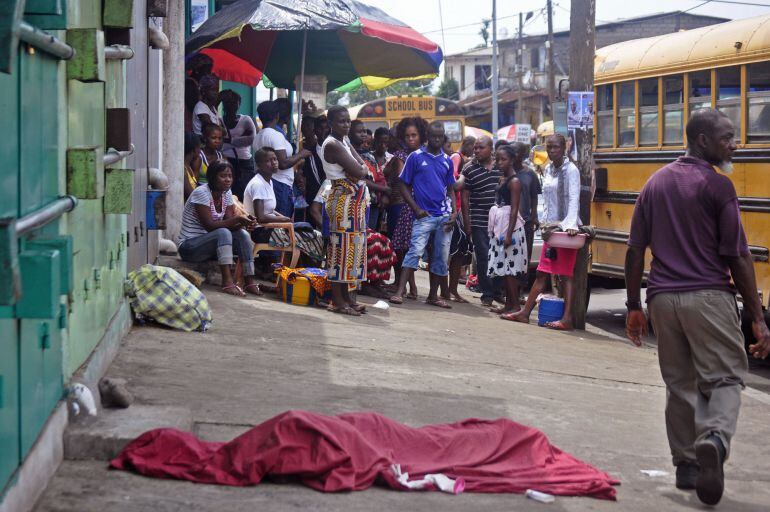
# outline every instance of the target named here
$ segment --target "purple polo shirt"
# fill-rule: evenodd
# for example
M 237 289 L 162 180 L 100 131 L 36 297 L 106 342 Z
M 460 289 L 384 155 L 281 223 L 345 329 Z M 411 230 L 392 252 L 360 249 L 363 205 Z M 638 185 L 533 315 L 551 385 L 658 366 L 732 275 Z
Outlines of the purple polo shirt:
M 659 170 L 648 180 L 638 197 L 633 215 L 628 245 L 642 249 L 649 246 L 653 256 L 647 290 L 647 299 L 664 292 L 683 292 L 707 289 L 722 290 L 735 293 L 726 258 L 749 255 L 749 249 L 741 221 L 737 195 L 732 182 L 724 175 L 718 173 L 705 161 L 692 157 L 684 156 Z

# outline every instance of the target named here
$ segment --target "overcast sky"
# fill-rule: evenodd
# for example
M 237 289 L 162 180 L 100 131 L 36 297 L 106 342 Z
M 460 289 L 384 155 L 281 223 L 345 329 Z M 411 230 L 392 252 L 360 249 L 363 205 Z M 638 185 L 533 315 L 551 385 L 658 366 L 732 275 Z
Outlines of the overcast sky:
M 408 24 L 443 47 L 445 55 L 461 52 L 480 44 L 482 40 L 478 34 L 483 18 L 491 17 L 492 0 L 362 0 L 384 10 L 394 17 Z M 734 19 L 750 17 L 770 13 L 770 0 L 735 0 L 739 3 L 767 4 L 763 6 L 754 6 L 699 0 L 645 0 L 641 1 L 617 0 L 597 0 L 597 23 L 655 13 L 694 9 L 688 12 Z M 498 38 L 513 37 L 518 29 L 518 13 L 531 11 L 535 14 L 525 26 L 524 34 L 546 33 L 545 0 L 498 0 Z M 569 0 L 554 0 L 554 30 L 569 29 Z M 439 4 L 443 15 L 444 34 L 442 38 Z

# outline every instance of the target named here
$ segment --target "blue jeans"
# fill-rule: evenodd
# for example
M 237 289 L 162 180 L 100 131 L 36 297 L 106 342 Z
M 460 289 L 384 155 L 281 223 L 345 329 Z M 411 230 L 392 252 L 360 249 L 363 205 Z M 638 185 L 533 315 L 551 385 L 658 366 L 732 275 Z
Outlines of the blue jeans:
M 432 250 L 430 260 L 430 273 L 439 276 L 448 276 L 448 263 L 452 231 L 447 232 L 444 228 L 450 218 L 449 214 L 435 217 L 429 216 L 414 220 L 410 247 L 401 266 L 415 269 L 419 268 L 419 261 L 430 241 L 433 235 Z
M 275 179 L 272 179 L 272 185 L 276 198 L 276 204 L 275 211 L 290 218 L 293 216 L 294 210 L 294 199 L 293 188 L 290 186 L 280 182 Z
M 216 258 L 220 265 L 232 265 L 234 261 L 234 254 L 238 256 L 243 268 L 244 276 L 254 276 L 253 245 L 249 233 L 242 229 L 232 231 L 227 228 L 218 228 L 206 234 L 183 241 L 178 248 L 179 255 L 183 261 L 194 262 L 203 262 Z
M 478 283 L 482 294 L 481 299 L 484 300 L 491 299 L 502 295 L 502 284 L 498 278 L 491 278 L 487 276 L 488 257 L 489 249 L 489 236 L 487 228 L 472 227 L 471 232 L 472 241 L 474 245 L 474 250 L 476 258 Z

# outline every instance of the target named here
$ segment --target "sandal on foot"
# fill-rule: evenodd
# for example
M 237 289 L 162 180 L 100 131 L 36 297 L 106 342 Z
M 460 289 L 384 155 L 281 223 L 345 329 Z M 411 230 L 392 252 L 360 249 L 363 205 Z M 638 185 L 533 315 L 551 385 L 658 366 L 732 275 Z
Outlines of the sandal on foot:
M 505 314 L 514 313 L 518 311 L 513 311 L 509 309 L 504 306 L 500 306 L 498 307 L 494 307 L 490 308 L 490 312 L 500 315 Z
M 366 306 L 362 304 L 354 304 L 350 305 L 351 308 L 359 313 L 363 314 L 366 313 Z
M 406 294 L 406 298 L 412 300 L 417 300 L 418 298 L 418 294 L 416 293 L 410 292 Z
M 239 297 L 243 297 L 246 295 L 242 289 L 236 284 L 232 284 L 221 288 L 221 291 L 228 294 Z
M 544 327 L 554 330 L 565 331 L 571 331 L 574 329 L 570 326 L 568 326 L 564 324 L 561 320 L 557 320 L 559 321 L 547 322 Z
M 354 316 L 361 316 L 361 313 L 348 306 L 342 307 L 337 307 L 330 303 L 327 307 L 327 311 L 334 313 L 345 315 Z
M 390 297 L 389 302 L 393 303 L 394 304 L 403 304 L 403 297 L 398 295 L 394 295 Z
M 452 307 L 443 300 L 439 298 L 435 298 L 437 299 L 426 299 L 425 304 L 438 307 L 445 309 L 451 309 Z
M 250 293 L 257 296 L 261 296 L 264 294 L 257 283 L 251 283 L 251 284 L 244 286 L 243 291 L 247 293 Z
M 518 312 L 511 313 L 501 314 L 499 318 L 506 320 L 520 323 L 529 324 L 529 318 L 523 318 L 519 316 Z

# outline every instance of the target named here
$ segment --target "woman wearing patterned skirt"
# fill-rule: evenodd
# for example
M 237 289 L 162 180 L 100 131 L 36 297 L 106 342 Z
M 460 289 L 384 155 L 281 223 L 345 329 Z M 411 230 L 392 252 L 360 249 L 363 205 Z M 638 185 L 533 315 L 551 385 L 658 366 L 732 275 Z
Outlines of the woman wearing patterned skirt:
M 324 206 L 329 219 L 329 242 L 327 254 L 327 264 L 328 278 L 332 285 L 332 302 L 328 308 L 330 312 L 358 316 L 365 311 L 365 307 L 354 302 L 349 293 L 350 287 L 355 287 L 366 278 L 366 206 L 366 186 L 362 180 L 368 175 L 368 170 L 363 161 L 353 149 L 347 137 L 350 126 L 350 117 L 346 108 L 339 106 L 329 108 L 327 116 L 331 132 L 321 147 L 319 154 L 327 177 L 332 183 Z
M 519 279 L 527 272 L 528 260 L 524 223 L 519 214 L 519 205 L 522 188 L 512 165 L 516 156 L 514 148 L 509 145 L 503 145 L 496 151 L 496 165 L 503 174 L 496 193 L 496 205 L 490 210 L 489 223 L 490 244 L 489 249 L 487 272 L 488 277 L 503 277 L 506 290 L 506 302 L 504 306 L 492 309 L 493 312 L 503 315 L 518 311 L 520 307 L 519 298 Z

